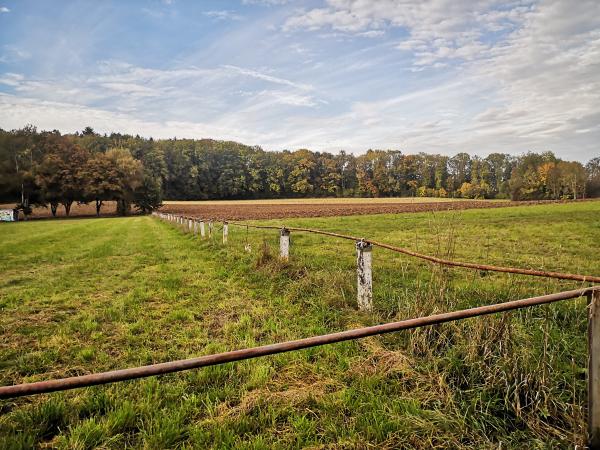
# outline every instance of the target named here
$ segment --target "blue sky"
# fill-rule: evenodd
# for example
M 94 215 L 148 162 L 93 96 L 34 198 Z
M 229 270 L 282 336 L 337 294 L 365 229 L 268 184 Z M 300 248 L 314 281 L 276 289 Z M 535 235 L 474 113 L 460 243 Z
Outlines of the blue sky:
M 272 0 L 221 1 L 81 1 L 63 2 L 0 0 L 0 127 L 11 129 L 31 123 L 42 129 L 80 130 L 89 125 L 101 132 L 117 131 L 156 137 L 206 137 L 235 140 L 273 150 L 304 148 L 322 151 L 346 150 L 360 154 L 370 148 L 394 148 L 410 153 L 422 151 L 452 155 L 462 150 L 484 156 L 492 152 L 554 151 L 561 157 L 586 161 L 600 153 L 600 1 L 494 2 L 363 0 L 298 1 Z

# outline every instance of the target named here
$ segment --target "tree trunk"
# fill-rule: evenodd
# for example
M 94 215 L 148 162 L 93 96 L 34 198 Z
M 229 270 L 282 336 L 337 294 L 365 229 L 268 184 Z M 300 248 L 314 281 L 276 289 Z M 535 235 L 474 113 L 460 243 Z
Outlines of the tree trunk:
M 53 218 L 54 217 L 56 217 L 57 209 L 58 207 L 58 203 L 54 202 L 51 202 L 50 205 Z
M 102 206 L 103 202 L 102 200 L 96 199 L 96 214 L 99 218 L 100 214 L 100 210 Z
M 73 201 L 67 201 L 63 203 L 65 210 L 66 217 L 70 215 L 70 212 Z
M 119 199 L 117 202 L 117 211 L 118 215 L 122 216 L 126 216 L 130 214 L 131 205 L 127 200 L 123 199 Z

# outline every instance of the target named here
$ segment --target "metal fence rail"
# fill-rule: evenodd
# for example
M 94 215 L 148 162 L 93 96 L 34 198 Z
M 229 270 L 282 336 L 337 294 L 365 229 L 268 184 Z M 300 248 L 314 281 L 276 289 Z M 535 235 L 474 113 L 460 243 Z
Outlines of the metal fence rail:
M 577 281 L 595 283 L 600 283 L 600 276 L 586 275 L 565 273 L 553 271 L 547 271 L 509 267 L 454 261 L 441 258 L 416 252 L 409 249 L 388 244 L 367 238 L 326 231 L 322 230 L 298 227 L 293 227 L 249 224 L 232 221 L 223 221 L 224 224 L 249 228 L 263 229 L 282 230 L 298 232 L 303 232 L 328 236 L 347 240 L 360 241 L 382 248 L 428 261 L 436 264 L 480 270 L 510 273 L 532 276 Z M 156 216 L 164 219 L 177 222 L 178 218 L 185 220 L 194 222 L 203 220 L 196 217 L 181 216 L 165 213 L 155 213 Z M 224 243 L 227 239 L 224 235 Z M 209 223 L 214 222 L 209 219 Z
M 518 309 L 586 296 L 595 291 L 600 292 L 600 287 L 590 287 L 502 303 L 416 318 L 307 338 L 245 349 L 139 367 L 52 380 L 0 387 L 0 398 L 9 398 L 103 384 L 170 373 L 280 353 L 387 333 L 443 323 Z
M 104 384 L 165 374 L 265 356 L 377 335 L 428 326 L 475 317 L 514 310 L 587 296 L 589 300 L 588 313 L 588 440 L 590 449 L 600 449 L 600 285 L 541 296 L 405 320 L 290 341 L 187 359 L 73 377 L 0 387 L 0 399 L 5 399 Z M 600 282 L 600 277 L 596 277 L 456 262 L 418 253 L 405 249 L 374 241 L 341 234 L 304 228 L 265 226 L 223 222 L 223 244 L 227 243 L 229 224 L 280 230 L 281 255 L 287 259 L 289 248 L 289 231 L 308 232 L 357 241 L 358 265 L 359 305 L 361 305 L 360 290 L 371 283 L 370 251 L 372 245 L 424 259 L 434 263 L 470 268 L 589 282 L 594 281 Z M 163 213 L 155 213 L 159 218 L 176 223 L 191 233 L 204 235 L 204 222 L 193 218 Z M 212 236 L 213 222 L 209 221 L 208 234 Z M 368 273 L 368 284 L 360 279 Z M 369 255 L 366 259 L 365 252 Z
M 5 399 L 110 383 L 171 373 L 265 356 L 377 335 L 428 326 L 480 316 L 503 312 L 587 296 L 589 300 L 588 310 L 588 441 L 590 450 L 600 449 L 600 286 L 596 286 L 496 304 L 416 318 L 296 340 L 181 360 L 119 370 L 52 380 L 0 387 L 0 399 Z

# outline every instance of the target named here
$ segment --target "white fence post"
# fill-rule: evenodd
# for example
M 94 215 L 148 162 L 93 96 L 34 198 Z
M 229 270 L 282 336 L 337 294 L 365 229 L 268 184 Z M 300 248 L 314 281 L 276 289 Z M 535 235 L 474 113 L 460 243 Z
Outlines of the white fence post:
M 205 235 L 205 230 L 204 221 L 201 220 L 200 223 L 200 231 L 201 239 L 204 239 Z
M 192 219 L 188 219 L 188 230 L 191 234 L 193 230 L 193 221 Z
M 289 260 L 290 237 L 290 231 L 283 227 L 280 231 L 280 258 L 285 261 Z
M 198 233 L 198 221 L 194 219 L 193 224 L 193 231 L 194 237 L 197 237 Z
M 372 290 L 372 245 L 364 240 L 356 241 L 357 257 L 357 296 L 358 306 L 359 310 L 372 311 L 372 299 L 373 295 Z
M 588 305 L 588 396 L 588 443 L 589 449 L 594 450 L 600 449 L 600 289 L 596 289 L 588 296 L 589 300 Z
M 228 224 L 227 222 L 223 222 L 223 244 L 226 244 L 228 240 Z

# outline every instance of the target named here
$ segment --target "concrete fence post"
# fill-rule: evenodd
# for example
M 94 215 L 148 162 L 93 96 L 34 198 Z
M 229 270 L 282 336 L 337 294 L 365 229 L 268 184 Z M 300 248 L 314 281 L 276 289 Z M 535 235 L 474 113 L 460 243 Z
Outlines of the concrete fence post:
M 359 310 L 372 311 L 372 245 L 364 240 L 356 241 L 357 257 L 357 300 Z
M 228 224 L 227 222 L 223 222 L 223 244 L 226 244 L 228 240 Z
M 192 219 L 188 219 L 188 230 L 191 234 L 193 231 L 193 221 Z
M 213 222 L 211 219 L 208 224 L 208 235 L 209 239 L 212 239 L 213 231 L 213 226 L 214 228 Z
M 197 237 L 198 233 L 198 221 L 194 219 L 193 224 L 193 231 L 194 237 Z
M 283 227 L 280 231 L 280 258 L 285 261 L 289 260 L 290 237 L 290 231 Z
M 205 235 L 205 228 L 204 221 L 201 220 L 200 223 L 200 231 L 201 239 L 204 239 Z
M 592 293 L 588 295 L 588 398 L 588 445 L 590 450 L 600 450 L 600 289 L 595 289 Z

